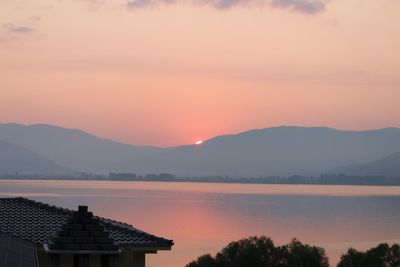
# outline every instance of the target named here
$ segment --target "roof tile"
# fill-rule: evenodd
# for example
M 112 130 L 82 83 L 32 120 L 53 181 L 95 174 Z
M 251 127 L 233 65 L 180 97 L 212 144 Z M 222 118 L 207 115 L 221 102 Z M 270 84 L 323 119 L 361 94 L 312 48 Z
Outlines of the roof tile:
M 0 232 L 4 233 L 30 241 L 36 244 L 45 244 L 54 233 L 61 229 L 62 225 L 66 224 L 74 213 L 73 211 L 24 198 L 0 198 Z M 104 230 L 109 233 L 109 237 L 113 239 L 117 245 L 135 247 L 163 247 L 168 248 L 173 245 L 173 241 L 152 235 L 137 229 L 128 224 L 100 217 L 93 216 L 93 219 L 97 219 L 104 226 Z M 87 229 L 81 229 L 82 225 L 78 223 L 74 231 L 76 235 L 72 236 L 79 236 L 83 237 L 88 236 L 88 231 L 96 230 L 86 225 Z M 91 214 L 80 207 L 80 212 L 88 222 L 92 219 Z M 108 237 L 102 233 L 100 227 L 96 231 L 92 236 Z M 59 231 L 58 236 L 68 236 Z M 98 227 L 95 223 L 93 227 Z

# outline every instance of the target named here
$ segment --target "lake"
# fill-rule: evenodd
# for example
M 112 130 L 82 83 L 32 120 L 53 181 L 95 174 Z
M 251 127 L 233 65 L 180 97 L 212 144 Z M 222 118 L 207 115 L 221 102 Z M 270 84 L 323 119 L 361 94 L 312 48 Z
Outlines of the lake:
M 97 215 L 125 222 L 145 231 L 174 240 L 173 250 L 147 256 L 147 267 L 183 267 L 190 261 L 205 253 L 214 254 L 231 241 L 254 235 L 265 235 L 271 237 L 276 244 L 284 244 L 296 237 L 301 241 L 324 247 L 327 251 L 332 267 L 336 264 L 341 255 L 351 246 L 361 250 L 374 246 L 381 242 L 400 243 L 400 187 L 300 185 L 213 184 L 205 183 L 78 181 L 77 181 L 38 181 L 0 180 L 0 197 L 23 196 L 47 203 L 72 209 L 76 209 L 78 205 L 86 205 Z

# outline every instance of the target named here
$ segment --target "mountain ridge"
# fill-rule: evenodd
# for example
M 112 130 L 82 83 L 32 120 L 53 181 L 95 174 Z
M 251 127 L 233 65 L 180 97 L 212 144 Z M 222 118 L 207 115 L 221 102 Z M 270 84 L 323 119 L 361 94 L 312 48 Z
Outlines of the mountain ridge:
M 145 156 L 162 150 L 162 148 L 147 146 L 135 146 L 99 137 L 78 129 L 72 129 L 46 124 L 26 125 L 16 124 L 0 124 L 0 139 L 10 143 L 19 145 L 53 160 L 69 168 L 86 172 L 106 172 L 120 169 L 116 166 L 115 170 L 111 167 L 122 161 L 126 158 L 132 158 Z
M 18 124 L 0 124 L 0 140 L 20 145 L 48 158 L 59 164 L 78 171 L 98 173 L 121 172 L 149 173 L 168 172 L 181 176 L 265 176 L 280 175 L 284 176 L 296 174 L 307 175 L 318 175 L 326 171 L 343 166 L 362 164 L 383 158 L 400 150 L 400 129 L 395 127 L 360 131 L 340 130 L 328 127 L 316 127 L 284 126 L 249 130 L 234 134 L 216 136 L 206 140 L 200 145 L 192 144 L 165 148 L 149 146 L 135 146 L 99 137 L 78 129 L 71 129 L 45 124 L 39 124 L 26 126 Z
M 48 159 L 32 151 L 23 147 L 0 140 L 0 174 L 14 173 L 25 174 L 35 174 L 58 175 L 71 175 L 74 171 L 59 165 Z
M 377 176 L 396 177 L 400 177 L 400 151 L 380 159 L 362 164 L 350 166 L 347 166 L 333 170 L 333 172 L 338 173 L 345 173 L 346 175 L 367 176 Z

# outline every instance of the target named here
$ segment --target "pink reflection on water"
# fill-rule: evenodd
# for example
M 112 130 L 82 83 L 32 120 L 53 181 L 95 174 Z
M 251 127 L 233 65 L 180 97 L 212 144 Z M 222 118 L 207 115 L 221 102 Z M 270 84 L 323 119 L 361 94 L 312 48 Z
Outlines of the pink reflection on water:
M 221 193 L 246 194 L 262 194 L 279 195 L 283 194 L 294 195 L 315 195 L 338 196 L 400 196 L 400 186 L 361 186 L 339 185 L 286 185 L 264 184 L 234 184 L 212 183 L 165 182 L 134 182 L 112 181 L 66 181 L 44 180 L 30 181 L 32 180 L 2 180 L 1 185 L 16 186 L 20 185 L 34 187 L 38 187 L 44 189 L 58 188 L 69 189 L 86 189 L 127 190 L 131 189 L 144 190 L 177 191 L 194 192 Z
M 129 223 L 140 229 L 175 240 L 175 244 L 171 252 L 161 252 L 157 255 L 148 255 L 148 266 L 167 267 L 179 267 L 205 253 L 214 254 L 229 242 L 253 235 L 268 235 L 278 244 L 285 244 L 295 237 L 302 241 L 322 246 L 326 248 L 332 264 L 336 263 L 339 257 L 350 245 L 363 250 L 384 241 L 399 242 L 400 230 L 396 224 L 400 219 L 400 208 L 392 201 L 399 201 L 400 187 L 344 186 L 274 185 L 211 184 L 195 183 L 164 183 L 89 181 L 0 181 L 0 194 L 10 196 L 21 195 L 73 209 L 79 204 L 87 204 L 96 214 Z

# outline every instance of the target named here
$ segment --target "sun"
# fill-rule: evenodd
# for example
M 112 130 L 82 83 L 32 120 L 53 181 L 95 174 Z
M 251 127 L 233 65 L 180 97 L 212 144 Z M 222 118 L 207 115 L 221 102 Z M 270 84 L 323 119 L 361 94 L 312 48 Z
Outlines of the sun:
M 199 145 L 200 145 L 204 142 L 201 140 L 198 141 L 194 144 Z

